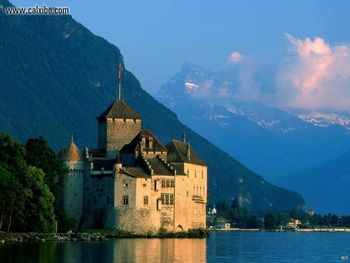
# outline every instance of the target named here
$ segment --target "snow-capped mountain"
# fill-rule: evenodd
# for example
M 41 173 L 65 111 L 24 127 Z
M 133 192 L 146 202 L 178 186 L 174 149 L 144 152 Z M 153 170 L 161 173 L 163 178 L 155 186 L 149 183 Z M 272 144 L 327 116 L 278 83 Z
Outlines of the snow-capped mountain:
M 315 126 L 322 127 L 330 127 L 336 125 L 338 125 L 345 128 L 346 129 L 350 130 L 350 113 L 338 112 L 330 112 L 310 111 L 312 112 L 307 112 L 296 114 L 299 118 L 306 122 L 310 123 Z
M 163 85 L 156 98 L 175 112 L 183 122 L 238 159 L 243 163 L 271 180 L 278 177 L 296 172 L 314 165 L 317 165 L 336 157 L 344 151 L 350 148 L 350 135 L 349 124 L 350 116 L 345 113 L 319 112 L 297 109 L 282 109 L 266 106 L 260 103 L 245 102 L 238 99 L 235 95 L 237 88 L 240 84 L 239 69 L 235 68 L 226 69 L 220 72 L 214 72 L 189 64 L 185 64 L 181 71 Z

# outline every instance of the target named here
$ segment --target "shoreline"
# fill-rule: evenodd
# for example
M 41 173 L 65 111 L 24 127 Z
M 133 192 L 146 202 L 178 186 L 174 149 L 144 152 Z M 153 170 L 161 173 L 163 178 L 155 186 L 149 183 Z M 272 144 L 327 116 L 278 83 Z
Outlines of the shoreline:
M 74 242 L 85 241 L 103 241 L 113 239 L 117 239 L 156 238 L 164 239 L 167 238 L 185 238 L 200 239 L 209 237 L 209 231 L 202 229 L 191 230 L 187 232 L 171 232 L 151 234 L 142 234 L 132 233 L 124 231 L 113 230 L 109 231 L 93 232 L 62 233 L 37 233 L 33 232 L 25 233 L 12 233 L 0 232 L 0 245 L 6 243 L 38 242 L 55 241 L 57 242 L 62 241 L 70 241 Z
M 227 229 L 208 229 L 209 232 L 216 232 L 214 231 L 223 232 L 305 232 L 309 233 L 316 232 L 327 232 L 331 233 L 338 232 L 345 232 L 350 233 L 350 228 L 311 228 L 291 229 L 273 229 L 269 230 L 265 229 L 248 229 L 234 228 L 231 228 Z

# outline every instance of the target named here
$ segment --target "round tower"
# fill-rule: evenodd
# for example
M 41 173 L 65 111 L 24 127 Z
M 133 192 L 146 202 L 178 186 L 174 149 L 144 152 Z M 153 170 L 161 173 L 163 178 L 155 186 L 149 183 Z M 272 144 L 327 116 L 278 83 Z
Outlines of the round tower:
M 62 150 L 60 156 L 64 163 L 67 169 L 67 172 L 64 177 L 63 182 L 63 206 L 64 210 L 68 216 L 74 218 L 76 221 L 76 227 L 78 227 L 83 215 L 83 206 L 84 172 L 84 166 L 79 149 L 72 139 L 71 143 L 68 148 Z

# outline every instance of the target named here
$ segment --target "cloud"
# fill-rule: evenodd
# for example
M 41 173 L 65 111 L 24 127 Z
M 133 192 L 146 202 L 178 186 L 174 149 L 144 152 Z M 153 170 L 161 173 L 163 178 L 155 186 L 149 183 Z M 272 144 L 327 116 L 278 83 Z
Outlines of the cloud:
M 236 64 L 242 62 L 242 61 L 244 57 L 242 54 L 236 51 L 235 51 L 231 53 L 228 60 L 230 62 L 228 63 Z
M 290 45 L 290 52 L 288 57 L 282 64 L 277 76 L 277 82 L 278 90 L 276 94 L 276 100 L 281 106 L 296 107 L 312 109 L 320 109 L 325 108 L 341 110 L 350 110 L 350 46 L 347 44 L 331 45 L 322 38 L 318 37 L 301 39 L 286 33 L 287 39 Z

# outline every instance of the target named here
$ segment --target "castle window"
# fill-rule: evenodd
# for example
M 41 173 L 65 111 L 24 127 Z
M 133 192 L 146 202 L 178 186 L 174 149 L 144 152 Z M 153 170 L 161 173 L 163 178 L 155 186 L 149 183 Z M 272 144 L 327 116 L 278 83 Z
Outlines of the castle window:
M 126 122 L 126 119 L 124 117 L 123 122 Z
M 159 185 L 157 180 L 155 180 L 154 183 L 154 190 L 157 191 L 158 191 L 158 189 Z
M 166 184 L 165 183 L 165 179 L 162 179 L 161 182 L 161 187 L 164 188 Z
M 162 205 L 173 205 L 174 203 L 174 195 L 172 194 L 161 194 L 161 201 Z
M 170 187 L 175 187 L 175 183 L 173 179 L 171 179 L 170 182 Z
M 172 205 L 174 204 L 174 196 L 175 195 L 171 194 L 169 196 L 169 204 Z
M 123 187 L 126 188 L 130 185 L 129 184 L 128 180 L 123 180 Z
M 148 196 L 144 196 L 144 205 L 148 205 L 148 200 L 149 202 Z
M 148 185 L 145 183 L 143 183 L 143 187 L 146 187 Z
M 134 123 L 136 123 L 136 119 L 133 119 Z
M 166 179 L 166 187 L 170 187 L 170 183 L 169 179 Z
M 123 205 L 127 205 L 125 206 L 129 205 L 129 196 L 128 195 L 124 195 L 123 198 Z

